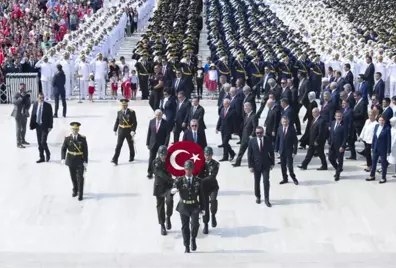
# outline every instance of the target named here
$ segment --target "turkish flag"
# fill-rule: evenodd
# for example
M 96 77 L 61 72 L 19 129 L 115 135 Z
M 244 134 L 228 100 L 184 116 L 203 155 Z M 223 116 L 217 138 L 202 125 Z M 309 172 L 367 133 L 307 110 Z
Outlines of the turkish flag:
M 188 160 L 193 161 L 194 165 L 193 175 L 197 176 L 201 171 L 204 167 L 205 163 L 204 153 L 201 147 L 197 144 L 193 142 L 189 141 L 184 141 L 175 143 L 168 148 L 168 153 L 166 161 L 167 166 L 168 170 L 172 175 L 177 176 L 185 176 L 184 163 Z

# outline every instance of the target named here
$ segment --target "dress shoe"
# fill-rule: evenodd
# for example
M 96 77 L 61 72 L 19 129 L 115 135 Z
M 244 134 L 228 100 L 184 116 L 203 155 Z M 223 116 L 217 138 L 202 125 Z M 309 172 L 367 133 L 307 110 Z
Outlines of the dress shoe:
M 229 161 L 227 160 L 229 159 L 224 158 L 220 159 L 219 162 Z
M 375 179 L 375 177 L 369 177 L 371 178 L 366 178 L 366 181 L 374 181 Z
M 369 172 L 371 171 L 371 167 L 368 167 L 364 169 L 364 171 Z
M 183 253 L 190 253 L 190 248 L 189 247 L 185 247 L 185 252 Z
M 301 166 L 296 166 L 299 168 L 303 170 L 307 170 L 307 167 L 300 165 Z
M 239 145 L 241 144 L 241 143 L 240 141 L 235 144 Z
M 240 167 L 242 165 L 238 163 L 235 163 L 231 165 L 234 167 Z
M 327 170 L 329 169 L 326 167 L 321 166 L 321 167 L 316 170 L 320 171 Z
M 82 201 L 83 199 L 83 197 L 81 196 L 79 196 L 78 201 Z
M 302 135 L 301 131 L 297 131 L 296 135 L 298 135 L 296 136 Z
M 360 152 L 358 150 L 357 153 L 363 156 L 365 155 L 365 151 L 364 150 Z
M 49 162 L 50 160 L 50 154 L 46 156 L 46 162 Z
M 29 145 L 31 144 L 26 141 L 24 141 L 23 140 L 22 145 Z
M 72 197 L 76 197 L 78 195 L 77 192 L 73 192 L 72 195 Z
M 167 236 L 167 232 L 164 225 L 162 223 L 161 228 L 161 235 L 165 236 L 166 234 Z
M 113 159 L 112 158 L 111 163 L 113 163 L 116 167 L 118 165 L 118 161 L 117 161 Z
M 260 204 L 261 202 L 260 198 L 257 198 L 256 201 L 257 204 Z
M 387 182 L 387 179 L 382 179 L 378 182 L 381 184 L 383 184 Z
M 299 184 L 298 180 L 295 178 L 294 177 L 293 182 L 296 186 L 297 185 Z
M 193 238 L 191 241 L 191 249 L 192 251 L 196 251 L 197 247 L 195 238 L 194 240 Z
M 335 181 L 339 181 L 340 180 L 340 176 L 336 174 L 334 177 L 335 179 Z
M 281 180 L 279 184 L 283 185 L 281 184 L 287 184 L 288 182 L 288 180 L 282 180 L 282 182 Z
M 270 204 L 269 199 L 265 199 L 265 203 L 267 207 L 272 207 L 271 202 Z
M 18 144 L 17 147 L 20 148 L 27 148 L 21 144 Z
M 167 230 L 171 230 L 172 226 L 170 219 L 170 217 L 167 217 L 166 220 L 166 228 Z
M 208 232 L 208 224 L 205 223 L 203 230 L 203 234 L 208 234 L 209 230 Z
M 129 162 L 133 162 L 134 160 L 134 158 L 130 158 L 129 161 Z
M 54 113 L 53 118 L 58 118 L 58 116 L 59 115 L 55 114 Z
M 235 157 L 235 153 L 230 157 L 229 161 L 233 161 L 233 160 Z
M 356 160 L 356 155 L 355 157 L 349 156 L 351 157 L 346 157 L 347 160 Z
M 40 159 L 36 161 L 36 163 L 40 163 L 45 162 L 44 158 L 40 158 Z
M 153 174 L 149 173 L 148 173 L 147 177 L 148 179 L 152 179 L 153 178 Z
M 212 227 L 215 228 L 217 227 L 217 220 L 215 215 L 212 215 L 211 219 Z
M 223 145 L 219 145 L 216 147 L 220 148 L 223 148 Z

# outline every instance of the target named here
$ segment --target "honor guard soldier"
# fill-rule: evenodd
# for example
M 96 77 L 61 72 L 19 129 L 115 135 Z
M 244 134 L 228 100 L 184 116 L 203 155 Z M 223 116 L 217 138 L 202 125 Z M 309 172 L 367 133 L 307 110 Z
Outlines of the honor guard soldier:
M 114 155 L 112 161 L 115 165 L 118 165 L 118 158 L 125 138 L 126 139 L 129 147 L 130 152 L 130 156 L 129 161 L 130 162 L 134 161 L 135 154 L 134 147 L 134 143 L 133 139 L 137 127 L 137 123 L 135 111 L 128 108 L 128 104 L 129 100 L 127 99 L 121 99 L 120 101 L 122 105 L 122 109 L 117 112 L 116 120 L 114 126 L 114 131 L 117 136 L 117 129 L 118 131 L 118 136 L 117 143 Z
M 82 125 L 78 122 L 71 122 L 72 134 L 66 137 L 65 138 L 62 146 L 61 153 L 61 163 L 64 164 L 66 158 L 66 164 L 69 168 L 71 178 L 73 185 L 73 189 L 72 196 L 75 197 L 78 195 L 78 200 L 83 201 L 84 180 L 84 172 L 88 164 L 88 148 L 86 138 L 85 136 L 79 134 L 79 127 Z
M 158 156 L 153 162 L 153 169 L 155 178 L 153 195 L 156 196 L 157 202 L 157 212 L 159 224 L 161 225 L 161 234 L 166 236 L 168 230 L 172 227 L 170 219 L 172 215 L 173 211 L 173 194 L 170 192 L 172 188 L 173 184 L 173 179 L 171 174 L 168 170 L 166 164 L 166 159 L 168 152 L 166 146 L 163 145 L 158 148 Z M 166 204 L 166 229 L 165 226 L 165 202 Z
M 199 214 L 201 211 L 204 213 L 202 185 L 201 179 L 197 177 L 192 174 L 194 168 L 194 164 L 191 160 L 187 160 L 184 165 L 184 167 L 186 174 L 185 176 L 176 178 L 171 193 L 174 194 L 179 190 L 180 200 L 176 208 L 176 209 L 180 214 L 182 226 L 183 241 L 185 248 L 185 253 L 190 253 L 190 218 L 191 220 L 191 250 L 193 251 L 197 250 L 196 239 L 198 233 L 199 225 Z
M 208 235 L 209 209 L 209 203 L 210 207 L 211 219 L 212 226 L 214 229 L 217 225 L 216 215 L 218 207 L 218 203 L 217 198 L 219 187 L 218 182 L 216 178 L 219 170 L 219 164 L 216 160 L 212 159 L 213 154 L 213 150 L 211 147 L 207 147 L 204 149 L 205 161 L 205 167 L 202 173 L 202 186 L 204 198 L 205 212 L 203 219 L 204 226 L 203 233 Z

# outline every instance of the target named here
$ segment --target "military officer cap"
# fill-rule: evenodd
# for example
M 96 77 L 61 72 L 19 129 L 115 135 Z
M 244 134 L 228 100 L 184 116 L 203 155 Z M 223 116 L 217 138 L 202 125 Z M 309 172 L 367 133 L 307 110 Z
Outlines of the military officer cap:
M 77 122 L 71 122 L 70 125 L 72 128 L 73 129 L 79 129 L 79 128 L 81 125 L 81 123 Z
M 212 147 L 205 147 L 204 152 L 205 155 L 213 155 L 213 151 Z
M 122 105 L 127 105 L 129 101 L 128 99 L 121 99 L 120 101 Z
M 192 160 L 187 160 L 184 164 L 184 168 L 189 170 L 194 169 L 194 164 Z
M 167 147 L 164 145 L 163 145 L 159 147 L 158 152 L 159 155 L 166 155 L 168 152 Z

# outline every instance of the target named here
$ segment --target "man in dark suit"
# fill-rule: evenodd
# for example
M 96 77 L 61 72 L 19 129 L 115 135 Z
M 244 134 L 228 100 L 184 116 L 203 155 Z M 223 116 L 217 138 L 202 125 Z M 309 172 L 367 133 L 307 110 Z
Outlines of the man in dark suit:
M 248 102 L 247 101 L 244 105 L 244 114 L 245 114 L 241 132 L 242 134 L 241 142 L 239 151 L 237 156 L 236 161 L 232 166 L 237 167 L 241 165 L 242 158 L 248 147 L 248 145 L 250 137 L 255 137 L 255 132 L 256 128 L 258 125 L 258 118 L 252 109 L 252 105 Z M 253 101 L 255 101 L 254 95 L 253 97 Z
M 173 92 L 173 94 L 177 96 L 179 92 L 183 91 L 183 95 L 185 92 L 187 97 L 187 92 L 184 91 L 187 89 L 188 91 L 187 85 L 187 81 L 182 76 L 182 72 L 179 70 L 176 71 L 176 76 L 172 84 Z
M 250 103 L 252 108 L 252 110 L 255 114 L 256 113 L 256 109 L 255 94 L 254 94 L 249 86 L 244 86 L 243 89 L 243 98 L 242 105 L 244 105 L 246 103 Z M 244 109 L 244 106 L 241 108 Z
M 348 100 L 349 106 L 352 109 L 354 109 L 355 103 L 356 105 L 356 99 L 355 101 L 354 95 L 352 91 L 352 85 L 348 84 L 345 84 L 344 87 L 343 86 L 345 92 L 347 96 L 346 97 L 347 102 Z
M 16 132 L 17 148 L 25 148 L 24 144 L 25 146 L 30 144 L 25 140 L 27 120 L 29 116 L 29 111 L 31 103 L 30 94 L 27 94 L 24 83 L 20 83 L 20 90 L 14 94 L 12 101 L 14 108 L 11 114 L 15 119 L 16 123 Z
M 321 108 L 320 115 L 321 119 L 325 124 L 326 130 L 330 124 L 334 119 L 335 110 L 335 106 L 331 98 L 331 96 L 329 92 L 323 92 L 324 102 Z M 326 137 L 327 139 L 327 134 Z
M 156 157 L 158 149 L 161 145 L 166 145 L 167 136 L 169 135 L 168 124 L 167 120 L 162 119 L 163 115 L 160 109 L 155 111 L 155 118 L 150 121 L 149 123 L 147 135 L 146 145 L 150 151 L 148 166 L 148 173 L 147 177 L 152 180 L 153 174 L 153 167 L 152 165 L 153 161 Z
M 306 73 L 302 72 L 299 71 L 298 74 L 299 83 L 298 92 L 298 97 L 299 95 L 298 101 L 300 105 L 300 109 L 302 105 L 303 106 L 307 108 L 309 104 L 308 93 L 310 92 L 309 85 L 309 80 L 306 76 Z M 297 112 L 299 113 L 299 109 Z
M 282 89 L 277 83 L 275 79 L 271 78 L 270 78 L 268 83 L 269 85 L 269 89 L 266 95 L 265 96 L 265 100 L 266 102 L 269 98 L 269 95 L 272 94 L 273 94 L 274 97 L 276 102 L 279 103 L 281 96 Z
M 294 120 L 294 112 L 292 108 L 289 104 L 289 99 L 281 99 L 281 105 L 282 109 L 281 113 L 281 117 L 287 117 L 289 119 L 288 122 L 289 123 L 292 125 L 294 125 L 293 118 Z
M 233 86 L 230 90 L 230 109 L 235 111 L 235 114 L 233 124 L 233 129 L 232 134 L 236 134 L 241 138 L 240 128 L 243 120 L 243 112 L 242 105 L 243 99 L 237 93 L 237 89 Z
M 380 72 L 376 72 L 375 74 L 375 78 L 374 91 L 373 93 L 377 96 L 376 97 L 380 104 L 384 98 L 385 92 L 385 84 L 382 78 L 382 74 Z
M 183 137 L 183 141 L 191 141 L 198 144 L 203 150 L 207 146 L 207 142 L 206 138 L 205 129 L 199 124 L 197 119 L 192 119 L 189 124 L 190 128 L 185 131 Z
M 235 156 L 235 152 L 232 149 L 229 143 L 229 141 L 233 132 L 234 128 L 234 123 L 236 116 L 236 111 L 230 107 L 230 100 L 226 98 L 223 102 L 223 107 L 220 113 L 216 128 L 216 135 L 219 131 L 221 132 L 223 152 L 223 157 L 220 161 L 226 161 L 230 159 L 231 162 L 234 158 Z
M 262 85 L 261 89 L 265 96 L 268 92 L 270 88 L 269 83 L 268 83 L 270 78 L 275 79 L 275 76 L 271 71 L 269 67 L 265 67 L 264 70 L 264 74 L 260 82 L 259 81 L 259 85 Z M 256 89 L 254 87 L 253 90 L 259 90 L 261 88 L 257 86 L 256 85 Z
M 163 97 L 160 102 L 160 108 L 164 116 L 164 119 L 166 119 L 170 125 L 173 125 L 175 121 L 176 114 L 177 108 L 177 101 L 176 97 L 170 94 L 171 93 L 169 88 L 165 88 L 163 93 Z
M 47 143 L 47 138 L 49 133 L 53 127 L 53 113 L 51 104 L 44 101 L 44 97 L 43 93 L 38 93 L 38 100 L 33 106 L 31 118 L 30 123 L 30 129 L 32 130 L 36 129 L 36 131 L 39 153 L 39 160 L 35 162 L 40 163 L 50 160 L 50 152 Z M 44 153 L 45 151 L 46 157 L 44 161 Z
M 217 102 L 217 104 L 219 111 L 219 113 L 221 109 L 223 104 L 223 100 L 226 98 L 229 98 L 229 91 L 231 87 L 231 84 L 227 83 L 223 83 L 225 84 L 222 84 L 219 90 L 220 90 L 219 95 Z M 225 76 L 221 76 L 223 77 Z M 222 78 L 224 79 L 226 78 Z
M 175 74 L 174 73 L 171 65 L 168 65 L 167 59 L 164 57 L 162 60 L 161 72 L 163 76 L 164 82 L 164 87 L 168 87 L 170 88 L 172 87 L 172 83 L 174 79 Z
M 173 130 L 174 138 L 174 143 L 178 142 L 179 140 L 181 131 L 183 131 L 187 128 L 186 118 L 188 118 L 188 114 L 190 111 L 191 106 L 191 102 L 186 98 L 183 91 L 181 91 L 177 94 L 178 100 L 176 114 L 175 121 L 175 125 Z
M 306 171 L 307 167 L 316 151 L 321 161 L 322 166 L 316 170 L 327 170 L 327 163 L 324 152 L 324 148 L 327 136 L 326 132 L 328 131 L 328 126 L 324 120 L 322 119 L 318 108 L 314 108 L 312 111 L 313 118 L 313 122 L 310 129 L 309 140 L 309 147 L 305 158 L 299 167 L 301 169 Z
M 294 156 L 297 154 L 298 139 L 297 136 L 296 131 L 293 125 L 289 122 L 289 118 L 283 115 L 281 121 L 281 126 L 279 126 L 277 138 L 275 144 L 275 152 L 279 153 L 281 166 L 282 175 L 283 179 L 280 183 L 281 184 L 289 183 L 288 182 L 287 168 L 289 171 L 289 173 L 295 185 L 298 185 L 298 181 L 294 172 L 293 163 Z
M 390 106 L 391 101 L 390 98 L 387 97 L 383 99 L 382 104 L 383 110 L 382 115 L 384 115 L 385 123 L 386 125 L 390 127 L 390 120 L 393 116 L 393 110 Z
M 261 196 L 260 185 L 261 177 L 263 176 L 265 203 L 268 208 L 272 206 L 269 200 L 270 181 L 270 172 L 274 165 L 274 151 L 271 139 L 268 137 L 264 136 L 264 131 L 263 127 L 259 126 L 256 129 L 256 138 L 249 139 L 248 152 L 248 165 L 250 172 L 254 174 L 256 203 L 259 204 L 261 203 Z
M 336 182 L 340 179 L 340 175 L 343 169 L 343 161 L 346 145 L 348 133 L 347 127 L 341 121 L 343 116 L 341 111 L 337 111 L 335 115 L 335 119 L 330 126 L 329 135 L 329 150 L 328 157 L 329 161 L 336 171 L 334 176 Z
M 291 103 L 292 97 L 292 93 L 290 89 L 287 85 L 287 79 L 283 78 L 280 83 L 281 83 L 281 89 L 282 89 L 280 97 L 281 101 L 283 99 L 288 99 Z
M 195 119 L 199 121 L 198 122 L 200 127 L 200 129 L 205 130 L 206 128 L 206 126 L 204 120 L 205 110 L 199 103 L 199 97 L 197 96 L 192 99 L 192 105 L 189 112 L 187 114 L 185 121 L 185 122 L 188 128 L 190 125 L 191 120 Z
M 345 63 L 347 64 L 344 64 L 345 77 L 344 80 L 345 84 L 347 84 L 351 85 L 351 91 L 353 92 L 355 91 L 354 84 L 354 76 L 351 70 L 351 65 L 349 63 Z M 351 108 L 353 108 L 352 105 Z
M 354 95 L 356 103 L 353 109 L 353 124 L 357 135 L 360 136 L 362 130 L 365 124 L 365 122 L 368 118 L 367 105 L 363 99 L 362 96 L 361 92 L 355 90 Z
M 59 99 L 60 97 L 62 101 L 63 113 L 63 117 L 66 117 L 67 105 L 66 103 L 65 90 L 66 77 L 64 71 L 63 73 L 62 65 L 58 64 L 57 67 L 57 71 L 58 71 L 54 76 L 52 82 L 52 86 L 54 91 L 55 105 L 54 118 L 57 118 L 58 116 L 59 103 Z
M 275 104 L 273 100 L 269 99 L 267 102 L 268 111 L 267 116 L 265 120 L 264 127 L 265 125 L 265 136 L 270 137 L 273 143 L 274 141 L 275 143 L 277 132 L 281 117 L 281 108 L 280 106 Z
M 344 84 L 345 86 L 345 80 L 342 76 L 342 75 L 341 71 L 337 70 L 336 72 L 335 70 L 335 81 L 333 82 L 337 83 L 336 90 L 338 93 L 339 94 L 343 89 Z
M 368 181 L 375 181 L 375 174 L 377 165 L 379 158 L 381 158 L 382 178 L 379 183 L 386 183 L 387 179 L 386 180 L 387 169 L 388 165 L 387 156 L 389 156 L 391 152 L 391 132 L 390 127 L 386 125 L 385 115 L 380 115 L 378 121 L 379 124 L 375 126 L 373 138 L 372 143 L 372 154 L 373 156 L 371 169 L 370 173 L 370 177 L 365 180 Z
M 366 59 L 367 67 L 365 71 L 365 73 L 360 75 L 364 80 L 367 84 L 367 92 L 370 97 L 370 99 L 373 93 L 374 80 L 375 68 L 375 67 L 372 61 L 372 57 L 368 55 L 367 54 Z
M 343 112 L 342 113 L 342 119 L 343 125 L 345 129 L 347 137 L 347 142 L 350 149 L 351 154 L 349 158 L 348 156 L 346 159 L 351 160 L 356 160 L 356 151 L 355 146 L 356 138 L 356 134 L 353 122 L 353 111 L 349 106 L 349 102 L 345 99 L 342 103 Z
M 298 90 L 293 84 L 293 79 L 289 78 L 291 79 L 287 79 L 287 86 L 291 93 L 291 99 L 288 100 L 290 101 L 289 103 L 295 113 L 294 112 L 294 116 L 293 120 L 295 124 L 296 128 L 297 135 L 301 135 L 301 124 L 299 116 L 299 113 L 301 106 L 299 103 L 298 98 Z

